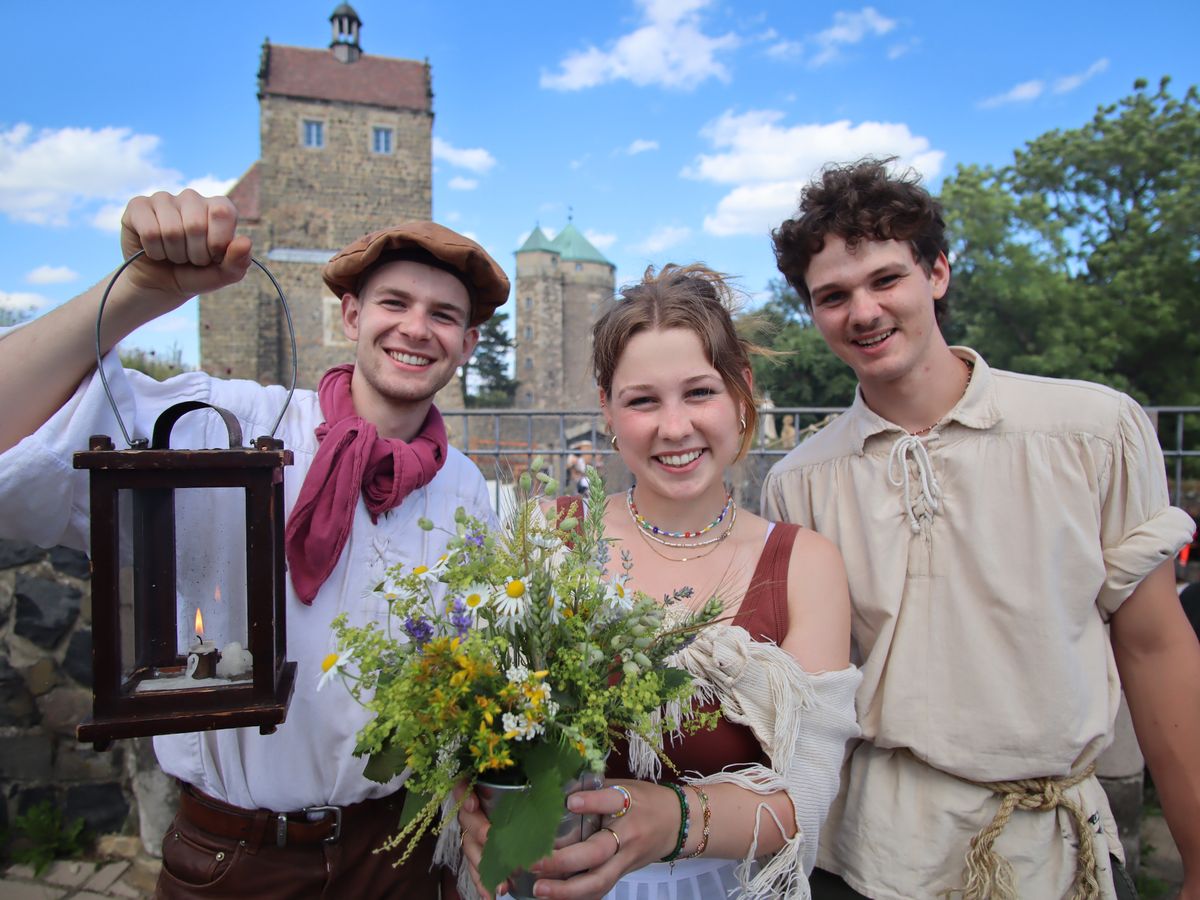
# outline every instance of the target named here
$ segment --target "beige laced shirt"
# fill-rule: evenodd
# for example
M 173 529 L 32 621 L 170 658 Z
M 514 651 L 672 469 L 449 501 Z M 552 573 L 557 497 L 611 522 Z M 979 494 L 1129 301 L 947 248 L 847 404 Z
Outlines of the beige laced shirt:
M 869 897 L 911 900 L 961 888 L 968 840 L 994 816 L 1000 798 L 967 781 L 1011 780 L 1079 773 L 1108 745 L 1121 690 L 1105 623 L 1143 578 L 1190 539 L 1195 523 L 1168 501 L 1162 454 L 1148 418 L 1131 398 L 1097 384 L 1033 377 L 992 369 L 972 350 L 956 346 L 954 353 L 976 365 L 964 397 L 928 435 L 918 439 L 869 410 L 858 391 L 853 407 L 774 466 L 763 488 L 764 516 L 804 524 L 836 542 L 846 560 L 853 604 L 853 634 L 864 678 L 855 700 L 864 739 L 851 755 L 820 843 L 818 863 Z M 1062 897 L 1075 872 L 1075 834 L 1064 810 L 1042 813 L 1016 812 L 995 846 L 1013 864 L 1019 897 Z M 1091 817 L 1101 869 L 1122 852 L 1104 793 L 1093 777 L 1068 792 Z M 1112 897 L 1111 877 L 1102 870 L 1103 896 Z

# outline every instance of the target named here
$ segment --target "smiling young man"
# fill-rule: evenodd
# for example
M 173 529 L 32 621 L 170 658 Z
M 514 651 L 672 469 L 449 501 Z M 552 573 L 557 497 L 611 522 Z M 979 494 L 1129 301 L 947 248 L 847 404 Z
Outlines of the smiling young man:
M 493 514 L 479 469 L 449 444 L 433 398 L 476 347 L 478 328 L 508 296 L 506 275 L 477 243 L 431 222 L 409 222 L 365 236 L 338 253 L 324 268 L 324 280 L 341 302 L 345 335 L 355 343 L 354 363 L 331 368 L 314 391 L 297 391 L 276 434 L 295 455 L 285 477 L 288 657 L 298 663 L 296 687 L 286 721 L 272 736 L 242 729 L 157 737 L 154 745 L 162 768 L 181 782 L 180 811 L 165 837 L 157 897 L 437 897 L 440 879 L 430 871 L 432 844 L 421 847 L 401 869 L 392 869 L 393 855 L 372 853 L 397 826 L 402 801 L 396 783 L 381 785 L 363 777 L 365 760 L 353 756 L 356 734 L 369 716 L 336 684 L 319 691 L 320 677 L 333 647 L 331 620 L 341 612 L 359 626 L 385 615 L 372 590 L 392 564 L 425 564 L 444 553 L 448 533 L 420 529 L 420 517 L 451 526 L 456 507 L 487 520 Z M 88 547 L 88 485 L 85 473 L 71 469 L 71 455 L 94 433 L 115 433 L 116 424 L 94 367 L 99 286 L 0 338 L 0 533 L 42 544 Z M 131 330 L 199 295 L 242 279 L 250 265 L 250 241 L 236 235 L 236 211 L 226 198 L 207 199 L 187 191 L 133 199 L 123 216 L 122 250 L 147 252 L 120 277 L 104 309 L 104 368 L 124 418 L 136 436 L 148 434 L 161 410 L 183 400 L 200 400 L 233 412 L 249 435 L 267 434 L 285 401 L 285 388 L 187 373 L 161 384 L 122 367 L 111 348 Z M 179 499 L 178 540 L 208 547 L 217 566 L 245 551 L 228 537 L 241 531 L 236 515 L 209 499 Z M 190 413 L 172 431 L 175 447 L 220 447 L 224 425 L 214 415 Z
M 845 556 L 853 605 L 853 633 L 864 676 L 856 701 L 864 738 L 847 759 L 841 791 L 822 834 L 813 897 L 932 898 L 1132 897 L 1107 799 L 1094 774 L 1094 762 L 1109 742 L 1122 686 L 1187 872 L 1184 898 L 1200 898 L 1200 654 L 1173 591 L 1173 555 L 1191 537 L 1193 522 L 1168 502 L 1162 455 L 1149 419 L 1130 398 L 1100 385 L 1020 375 L 993 369 L 972 349 L 948 346 L 939 330 L 951 278 L 940 206 L 914 179 L 890 174 L 885 163 L 871 161 L 829 169 L 802 193 L 799 211 L 773 234 L 779 268 L 804 300 L 825 342 L 858 375 L 859 385 L 853 407 L 774 466 L 762 490 L 765 516 L 807 525 L 832 540 Z

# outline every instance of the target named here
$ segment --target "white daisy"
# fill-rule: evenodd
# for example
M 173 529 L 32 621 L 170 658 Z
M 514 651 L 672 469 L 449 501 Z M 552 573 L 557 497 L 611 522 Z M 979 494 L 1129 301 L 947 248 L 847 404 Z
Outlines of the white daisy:
M 325 657 L 321 664 L 321 673 L 316 690 L 321 690 L 350 662 L 350 653 L 342 653 L 332 652 Z

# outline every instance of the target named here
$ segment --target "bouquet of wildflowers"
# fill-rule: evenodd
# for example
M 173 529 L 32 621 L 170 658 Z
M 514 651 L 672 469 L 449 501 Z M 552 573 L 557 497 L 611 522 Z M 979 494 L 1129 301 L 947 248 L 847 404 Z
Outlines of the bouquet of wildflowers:
M 408 795 L 399 831 L 386 846 L 405 847 L 401 862 L 430 827 L 439 828 L 439 809 L 457 782 L 526 784 L 529 790 L 511 792 L 496 809 L 479 873 L 490 886 L 550 853 L 563 810 L 563 786 L 586 769 L 600 774 L 612 745 L 632 731 L 656 746 L 667 729 L 712 727 L 716 714 L 700 714 L 682 723 L 660 713 L 669 704 L 686 707 L 694 689 L 689 674 L 664 662 L 721 613 L 723 604 L 715 597 L 689 612 L 686 586 L 660 601 L 627 588 L 631 564 L 626 553 L 610 567 L 611 548 L 603 533 L 604 493 L 600 477 L 591 470 L 588 504 L 574 503 L 566 519 L 544 514 L 541 503 L 558 489 L 536 458 L 530 471 L 520 475 L 514 514 L 496 531 L 458 509 L 447 555 L 426 565 L 394 567 L 375 589 L 388 603 L 387 626 L 350 627 L 343 616 L 334 622 L 339 652 L 327 660 L 326 671 L 342 675 L 352 695 L 374 714 L 358 735 L 357 755 L 369 755 L 366 775 L 383 783 L 406 771 Z

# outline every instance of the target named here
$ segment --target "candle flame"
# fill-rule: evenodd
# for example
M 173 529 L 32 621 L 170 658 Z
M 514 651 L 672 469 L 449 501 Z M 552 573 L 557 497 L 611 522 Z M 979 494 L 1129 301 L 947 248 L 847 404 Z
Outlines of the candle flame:
M 214 598 L 217 603 L 220 603 L 222 598 L 221 591 L 219 584 L 215 589 Z
M 197 607 L 194 623 L 194 628 L 196 635 L 203 640 L 204 631 L 203 618 L 200 609 Z

